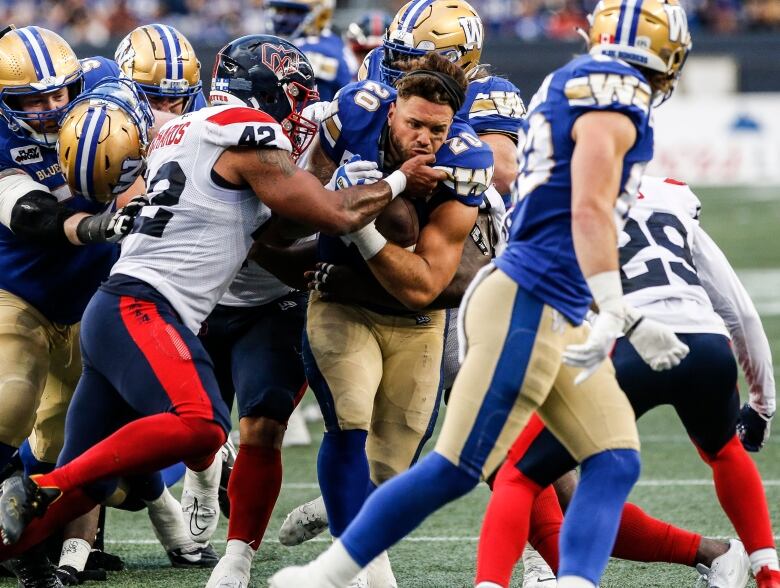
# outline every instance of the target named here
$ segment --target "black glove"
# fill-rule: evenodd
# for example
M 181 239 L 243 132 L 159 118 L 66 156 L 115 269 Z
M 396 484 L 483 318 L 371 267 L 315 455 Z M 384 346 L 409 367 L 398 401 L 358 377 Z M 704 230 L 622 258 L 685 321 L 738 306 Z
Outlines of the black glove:
M 78 239 L 85 244 L 92 243 L 117 242 L 132 231 L 134 222 L 141 210 L 148 202 L 144 196 L 137 196 L 131 200 L 123 207 L 113 212 L 107 210 L 99 214 L 87 217 L 80 221 L 76 230 Z
M 755 410 L 746 402 L 740 410 L 739 419 L 737 423 L 737 433 L 743 446 L 747 451 L 754 452 L 758 452 L 769 438 L 771 418 L 761 414 Z

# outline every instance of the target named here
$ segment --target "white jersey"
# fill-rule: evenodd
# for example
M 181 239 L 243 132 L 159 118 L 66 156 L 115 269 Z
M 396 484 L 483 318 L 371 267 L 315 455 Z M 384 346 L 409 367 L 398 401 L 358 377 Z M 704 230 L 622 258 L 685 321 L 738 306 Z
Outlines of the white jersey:
M 270 211 L 250 189 L 230 189 L 217 184 L 211 174 L 214 164 L 226 148 L 235 146 L 279 148 L 291 152 L 291 144 L 276 121 L 261 111 L 241 106 L 228 105 L 205 108 L 172 120 L 163 126 L 150 146 L 146 174 L 147 192 L 150 202 L 141 212 L 130 235 L 124 239 L 120 258 L 110 273 L 132 276 L 150 284 L 169 301 L 189 329 L 197 334 L 203 321 L 223 295 L 246 258 L 253 240 L 252 235 L 270 216 Z
M 687 185 L 674 180 L 644 176 L 636 202 L 629 212 L 627 221 L 619 237 L 621 273 L 626 303 L 636 308 L 645 316 L 671 327 L 678 333 L 715 333 L 731 337 L 737 357 L 749 384 L 751 405 L 762 414 L 772 414 L 775 410 L 775 389 L 771 351 L 758 314 L 747 293 L 722 252 L 699 224 L 700 202 Z

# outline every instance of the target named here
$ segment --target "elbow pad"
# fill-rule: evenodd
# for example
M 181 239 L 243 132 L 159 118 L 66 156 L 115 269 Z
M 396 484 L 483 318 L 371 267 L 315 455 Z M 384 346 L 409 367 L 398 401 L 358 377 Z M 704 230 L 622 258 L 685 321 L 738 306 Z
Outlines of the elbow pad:
M 11 210 L 10 229 L 19 237 L 47 245 L 70 244 L 64 232 L 65 220 L 78 212 L 62 206 L 53 195 L 47 191 L 36 190 L 25 194 L 18 199 Z

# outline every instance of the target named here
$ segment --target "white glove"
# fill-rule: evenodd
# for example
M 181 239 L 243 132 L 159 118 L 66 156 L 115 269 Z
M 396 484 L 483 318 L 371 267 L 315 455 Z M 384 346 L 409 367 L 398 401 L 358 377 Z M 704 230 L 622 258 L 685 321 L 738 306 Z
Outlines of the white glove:
M 337 168 L 329 182 L 325 186 L 326 189 L 334 191 L 361 184 L 371 184 L 383 178 L 383 174 L 379 171 L 376 162 L 362 161 L 359 155 L 354 155 L 353 157 L 338 168 Z
M 301 116 L 319 124 L 328 116 L 331 103 L 327 101 L 320 101 L 308 105 L 301 111 Z
M 689 348 L 676 335 L 670 327 L 642 316 L 636 309 L 627 306 L 625 335 L 643 360 L 655 371 L 667 370 L 677 366 L 689 354 Z
M 567 346 L 562 356 L 563 364 L 584 369 L 575 379 L 575 385 L 579 385 L 592 375 L 608 356 L 617 338 L 622 335 L 625 322 L 625 306 L 622 295 L 622 288 L 618 271 L 611 271 L 597 274 L 587 279 L 588 284 L 594 299 L 599 307 L 599 313 L 592 325 L 587 340 L 581 344 Z

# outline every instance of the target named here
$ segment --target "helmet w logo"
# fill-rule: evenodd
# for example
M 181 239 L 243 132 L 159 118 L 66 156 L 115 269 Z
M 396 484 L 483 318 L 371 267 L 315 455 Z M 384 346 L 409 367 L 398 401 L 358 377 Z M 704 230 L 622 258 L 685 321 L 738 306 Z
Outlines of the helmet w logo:
M 277 78 L 281 79 L 297 72 L 306 75 L 299 67 L 299 53 L 293 50 L 283 47 L 267 43 L 262 45 L 262 62 L 276 74 Z
M 664 4 L 663 7 L 667 16 L 669 25 L 669 40 L 676 43 L 683 42 L 687 39 L 689 34 L 686 14 L 684 10 L 681 6 L 677 5 Z
M 478 17 L 470 16 L 468 17 L 459 17 L 458 21 L 464 32 L 465 40 L 466 40 L 465 45 L 468 47 L 482 47 L 484 36 L 482 24 L 481 20 Z

